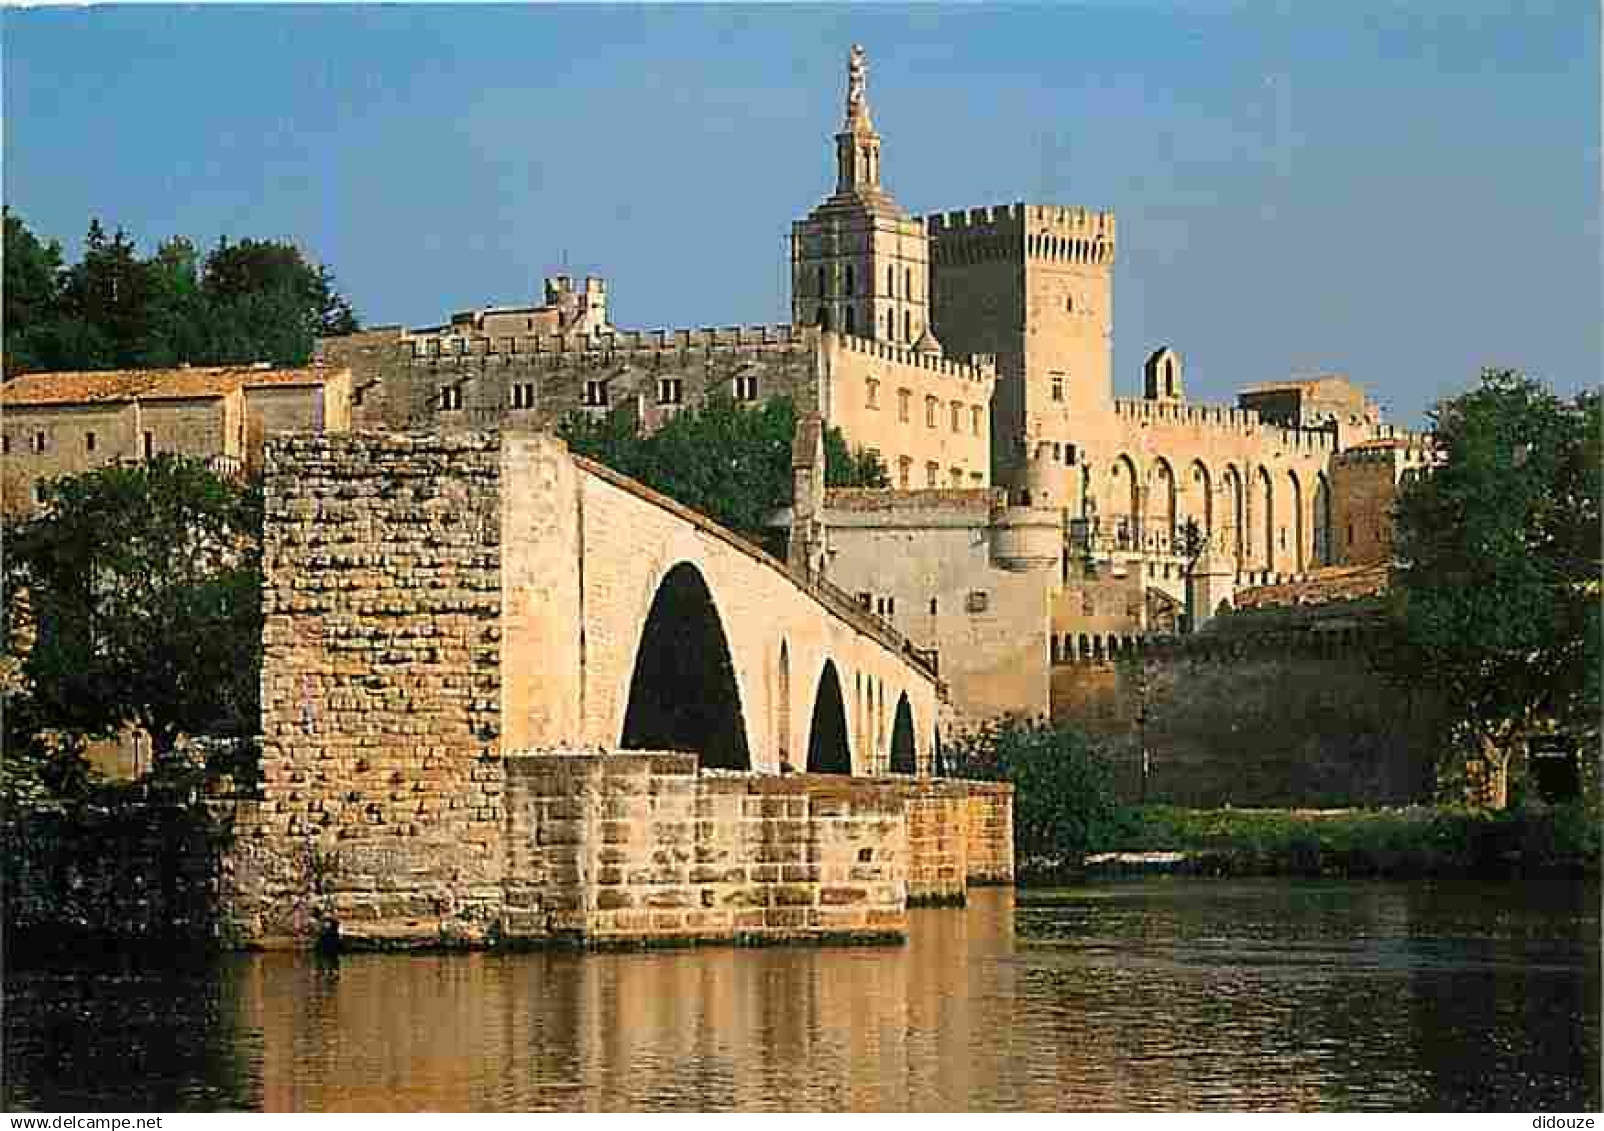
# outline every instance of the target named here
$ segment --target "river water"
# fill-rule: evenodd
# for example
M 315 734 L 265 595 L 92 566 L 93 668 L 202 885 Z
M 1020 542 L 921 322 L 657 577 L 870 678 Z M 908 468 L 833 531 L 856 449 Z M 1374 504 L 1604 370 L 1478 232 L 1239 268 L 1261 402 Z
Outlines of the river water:
M 1039 892 L 975 891 L 968 909 L 918 911 L 906 947 L 705 949 L 625 953 L 403 956 L 246 955 L 184 960 L 9 956 L 5 989 L 5 1107 L 58 1110 L 1005 1109 L 1541 1110 L 1550 1113 L 1600 1108 L 1600 892 L 1597 883 L 1522 884 L 1148 880 Z

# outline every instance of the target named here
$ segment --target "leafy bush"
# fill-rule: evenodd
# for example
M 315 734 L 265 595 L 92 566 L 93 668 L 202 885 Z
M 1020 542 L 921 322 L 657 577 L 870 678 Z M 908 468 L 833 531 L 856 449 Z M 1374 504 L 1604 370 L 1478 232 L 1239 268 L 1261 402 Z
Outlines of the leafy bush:
M 1077 863 L 1084 854 L 1107 846 L 1122 825 L 1122 810 L 1115 800 L 1110 767 L 1095 746 L 1084 735 L 1044 723 L 1008 720 L 988 726 L 956 742 L 951 763 L 957 776 L 1008 781 L 1015 785 L 1014 828 L 1016 857 L 1026 869 L 1033 864 L 1050 866 Z

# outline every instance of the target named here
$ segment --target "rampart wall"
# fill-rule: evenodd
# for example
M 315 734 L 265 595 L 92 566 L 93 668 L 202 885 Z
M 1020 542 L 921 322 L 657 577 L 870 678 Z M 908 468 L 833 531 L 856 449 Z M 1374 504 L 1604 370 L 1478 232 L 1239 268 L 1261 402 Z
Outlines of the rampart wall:
M 1094 641 L 1090 656 L 1077 637 L 1055 653 L 1051 676 L 1053 720 L 1101 736 L 1114 761 L 1119 792 L 1126 798 L 1195 806 L 1324 806 L 1402 804 L 1430 798 L 1432 767 L 1444 717 L 1443 705 L 1425 692 L 1389 684 L 1374 662 L 1382 643 L 1365 609 L 1344 618 L 1333 609 L 1315 626 L 1271 627 L 1227 635 L 1204 634 L 1167 643 L 1116 638 Z

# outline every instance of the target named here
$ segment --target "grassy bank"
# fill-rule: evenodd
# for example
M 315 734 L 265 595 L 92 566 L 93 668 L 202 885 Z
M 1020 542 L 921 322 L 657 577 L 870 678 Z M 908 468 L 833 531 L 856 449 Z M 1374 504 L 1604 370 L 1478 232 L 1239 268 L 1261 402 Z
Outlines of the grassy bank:
M 1099 854 L 1179 853 L 1182 858 L 1159 865 L 1164 871 L 1210 875 L 1373 876 L 1408 878 L 1447 876 L 1511 876 L 1537 872 L 1599 873 L 1601 832 L 1599 815 L 1580 804 L 1559 806 L 1535 806 L 1504 813 L 1442 807 L 1358 810 L 1236 809 L 1202 810 L 1153 805 L 1124 810 L 1087 854 L 1096 872 L 1139 872 L 1147 869 L 1141 861 L 1097 860 Z M 1085 868 L 1050 867 L 1028 860 L 1021 868 L 1022 882 L 1062 880 L 1067 872 L 1085 872 Z

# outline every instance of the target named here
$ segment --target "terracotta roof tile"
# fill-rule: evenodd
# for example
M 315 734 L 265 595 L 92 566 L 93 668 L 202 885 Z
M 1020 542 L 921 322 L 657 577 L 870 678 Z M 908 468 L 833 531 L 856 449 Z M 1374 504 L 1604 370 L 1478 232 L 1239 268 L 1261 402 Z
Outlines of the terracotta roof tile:
M 225 395 L 239 388 L 322 383 L 333 371 L 317 367 L 262 369 L 244 366 L 134 370 L 82 371 L 27 374 L 15 377 L 0 385 L 0 405 L 11 407 L 165 399 L 209 398 Z

